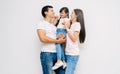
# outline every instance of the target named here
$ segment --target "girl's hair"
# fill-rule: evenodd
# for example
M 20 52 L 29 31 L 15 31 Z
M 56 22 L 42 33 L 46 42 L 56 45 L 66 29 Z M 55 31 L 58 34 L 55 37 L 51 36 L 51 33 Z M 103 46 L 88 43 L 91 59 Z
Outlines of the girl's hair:
M 74 11 L 77 17 L 77 22 L 80 22 L 81 30 L 80 29 L 79 39 L 80 43 L 83 43 L 85 40 L 86 34 L 85 29 L 84 20 L 83 11 L 80 9 L 74 9 Z
M 69 9 L 66 7 L 62 7 L 59 12 L 60 14 L 63 10 L 67 15 L 68 19 L 69 17 Z M 61 16 L 56 24 L 56 27 L 58 25 L 61 18 Z
M 69 18 L 69 9 L 66 7 L 64 7 L 60 9 L 59 13 L 61 13 L 63 10 L 67 15 L 68 13 L 67 17 Z

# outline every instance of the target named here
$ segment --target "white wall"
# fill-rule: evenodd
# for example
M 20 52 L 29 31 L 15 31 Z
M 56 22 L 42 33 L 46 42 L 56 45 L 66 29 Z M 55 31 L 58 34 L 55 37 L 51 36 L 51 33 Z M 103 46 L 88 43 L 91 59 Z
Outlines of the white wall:
M 120 49 L 120 20 L 119 22 L 120 16 L 120 1 L 118 0 L 67 0 L 0 0 L 0 74 L 42 74 L 41 66 L 40 64 L 39 55 L 40 49 L 39 40 L 37 36 L 35 28 L 37 23 L 41 20 L 41 16 L 40 11 L 43 6 L 48 4 L 54 6 L 54 11 L 55 9 L 56 14 L 58 14 L 59 9 L 64 6 L 70 7 L 70 11 L 75 8 L 79 8 L 83 9 L 84 13 L 85 23 L 87 34 L 86 42 L 84 44 L 80 45 L 81 49 L 81 56 L 79 60 L 75 74 L 120 74 L 120 53 L 119 55 Z

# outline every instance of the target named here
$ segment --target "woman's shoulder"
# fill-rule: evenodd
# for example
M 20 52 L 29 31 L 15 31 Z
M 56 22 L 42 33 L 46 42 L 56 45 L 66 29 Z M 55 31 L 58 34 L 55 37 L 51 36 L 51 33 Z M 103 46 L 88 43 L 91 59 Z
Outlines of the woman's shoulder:
M 74 29 L 80 29 L 80 23 L 79 22 L 75 22 L 70 26 Z

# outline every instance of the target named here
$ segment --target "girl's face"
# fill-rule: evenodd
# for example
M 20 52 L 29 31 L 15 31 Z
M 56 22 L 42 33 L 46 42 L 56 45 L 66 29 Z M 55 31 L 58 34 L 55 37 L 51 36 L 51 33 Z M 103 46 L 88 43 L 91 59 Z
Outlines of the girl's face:
M 68 14 L 64 12 L 64 9 L 60 14 L 61 19 L 62 18 L 66 18 Z
M 72 11 L 71 16 L 71 20 L 76 20 L 77 17 L 74 11 Z

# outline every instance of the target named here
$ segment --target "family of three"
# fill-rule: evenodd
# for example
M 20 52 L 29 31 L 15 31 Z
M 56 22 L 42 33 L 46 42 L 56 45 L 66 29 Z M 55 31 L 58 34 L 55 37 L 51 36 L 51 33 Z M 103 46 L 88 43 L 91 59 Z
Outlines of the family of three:
M 40 57 L 43 73 L 44 74 L 53 74 L 53 70 L 56 74 L 74 74 L 75 68 L 77 63 L 80 56 L 80 49 L 78 44 L 81 43 L 83 43 L 85 40 L 85 28 L 84 24 L 83 11 L 80 9 L 74 9 L 71 14 L 71 16 L 69 19 L 69 9 L 66 7 L 61 8 L 60 11 L 60 17 L 55 16 L 55 14 L 52 6 L 48 5 L 46 6 L 44 6 L 41 11 L 42 15 L 44 18 L 44 20 L 38 24 L 38 26 L 37 30 L 38 36 L 40 40 L 41 48 Z

